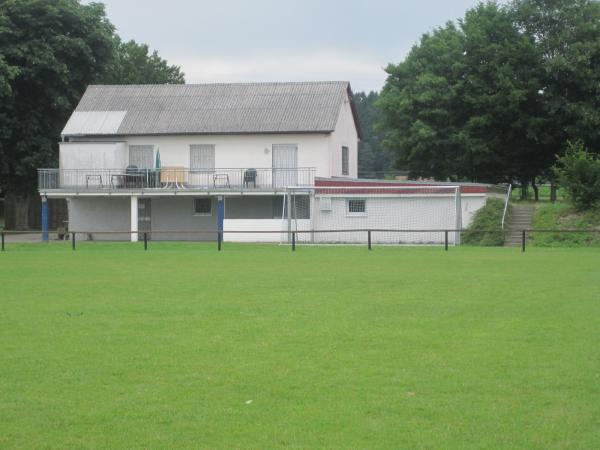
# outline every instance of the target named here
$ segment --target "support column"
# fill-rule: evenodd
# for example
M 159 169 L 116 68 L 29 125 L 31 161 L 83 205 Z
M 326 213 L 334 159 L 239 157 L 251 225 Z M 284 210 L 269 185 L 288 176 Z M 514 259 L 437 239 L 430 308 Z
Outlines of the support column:
M 48 200 L 46 196 L 41 196 L 42 203 L 41 210 L 41 219 L 42 237 L 42 241 L 47 242 L 49 239 L 49 217 Z
M 138 197 L 133 195 L 131 198 L 131 221 L 130 225 L 131 237 L 131 242 L 137 242 L 138 240 Z
M 224 227 L 224 218 L 225 208 L 224 199 L 223 195 L 218 197 L 217 212 L 217 228 L 220 234 L 221 232 L 222 234 Z

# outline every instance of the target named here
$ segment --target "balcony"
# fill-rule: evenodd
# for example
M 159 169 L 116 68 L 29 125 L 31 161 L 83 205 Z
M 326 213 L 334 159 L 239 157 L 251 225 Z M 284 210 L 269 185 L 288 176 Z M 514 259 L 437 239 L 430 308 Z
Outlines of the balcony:
M 38 169 L 38 183 L 40 192 L 90 193 L 143 192 L 164 193 L 181 192 L 250 191 L 281 191 L 288 187 L 314 187 L 315 168 L 307 168 L 278 169 L 272 168 L 220 168 L 208 170 L 201 170 L 178 167 L 163 167 L 159 169 L 141 169 L 131 166 L 126 169 Z

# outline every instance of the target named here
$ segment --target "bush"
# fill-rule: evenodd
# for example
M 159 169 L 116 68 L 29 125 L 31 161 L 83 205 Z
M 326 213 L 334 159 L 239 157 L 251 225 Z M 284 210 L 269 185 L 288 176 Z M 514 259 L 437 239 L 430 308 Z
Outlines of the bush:
M 560 183 L 566 190 L 573 204 L 578 211 L 583 211 L 600 207 L 600 159 L 595 155 L 587 151 L 582 142 L 579 141 L 574 143 L 568 143 L 568 147 L 564 156 L 558 158 L 554 171 Z
M 462 244 L 485 246 L 503 246 L 505 237 L 502 227 L 502 217 L 504 210 L 505 201 L 495 198 L 488 198 L 486 205 L 477 212 L 471 225 L 463 234 Z

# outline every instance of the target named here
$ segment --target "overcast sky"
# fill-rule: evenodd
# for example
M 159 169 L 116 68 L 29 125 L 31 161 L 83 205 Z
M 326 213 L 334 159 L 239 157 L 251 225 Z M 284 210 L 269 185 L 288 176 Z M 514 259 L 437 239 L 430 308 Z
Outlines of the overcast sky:
M 108 16 L 122 38 L 146 43 L 172 64 L 181 65 L 188 83 L 266 81 L 349 80 L 354 91 L 379 90 L 385 81 L 384 67 L 390 62 L 399 63 L 423 33 L 463 16 L 467 9 L 477 4 L 478 0 L 279 0 L 104 0 Z

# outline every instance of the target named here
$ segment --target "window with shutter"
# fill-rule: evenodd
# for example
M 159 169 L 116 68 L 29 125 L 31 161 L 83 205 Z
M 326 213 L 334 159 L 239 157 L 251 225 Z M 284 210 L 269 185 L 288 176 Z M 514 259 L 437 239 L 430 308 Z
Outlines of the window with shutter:
M 198 145 L 190 145 L 190 170 L 193 172 L 201 172 L 214 171 L 215 165 L 215 145 L 209 144 L 200 144 Z
M 136 166 L 142 169 L 150 169 L 154 167 L 154 149 L 153 145 L 129 145 L 129 165 Z

